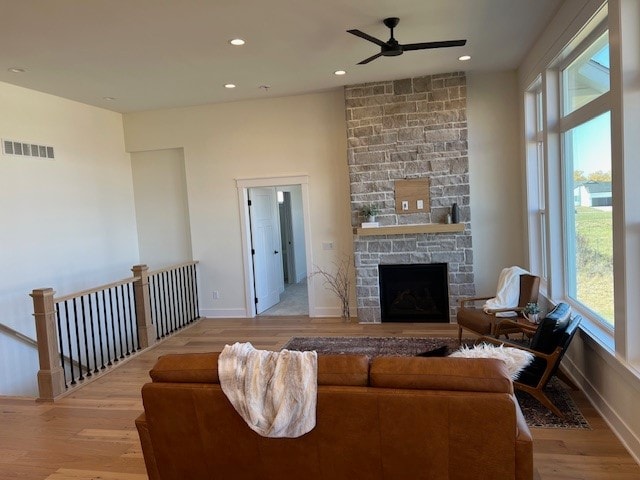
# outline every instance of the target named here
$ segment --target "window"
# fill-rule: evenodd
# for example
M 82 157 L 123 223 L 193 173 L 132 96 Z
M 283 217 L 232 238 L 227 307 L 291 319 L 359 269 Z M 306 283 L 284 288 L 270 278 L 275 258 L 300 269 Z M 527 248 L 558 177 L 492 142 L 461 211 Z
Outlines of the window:
M 612 103 L 610 89 L 609 37 L 605 12 L 596 19 L 536 78 L 525 92 L 525 123 L 527 191 L 530 270 L 541 277 L 551 300 L 568 302 L 604 332 L 613 332 L 614 320 L 613 192 L 612 173 Z
M 529 210 L 530 256 L 530 268 L 532 272 L 540 276 L 544 285 L 547 279 L 547 225 L 545 169 L 545 125 L 543 109 L 544 105 L 544 95 L 542 89 L 542 81 L 539 77 L 526 92 L 526 100 L 527 158 L 527 182 L 530 186 L 529 195 Z
M 565 257 L 565 295 L 610 327 L 614 326 L 613 249 L 611 155 L 611 119 L 609 93 L 610 84 L 608 31 L 604 31 L 571 54 L 574 58 L 561 72 L 560 102 L 562 107 L 561 129 L 562 141 L 561 161 L 564 177 L 564 195 L 563 218 L 565 231 L 563 248 Z
M 613 327 L 614 317 L 613 278 L 612 193 L 611 170 L 611 112 L 606 112 L 563 133 L 566 199 L 565 217 L 566 227 L 566 261 L 567 293 L 569 297 L 587 307 Z

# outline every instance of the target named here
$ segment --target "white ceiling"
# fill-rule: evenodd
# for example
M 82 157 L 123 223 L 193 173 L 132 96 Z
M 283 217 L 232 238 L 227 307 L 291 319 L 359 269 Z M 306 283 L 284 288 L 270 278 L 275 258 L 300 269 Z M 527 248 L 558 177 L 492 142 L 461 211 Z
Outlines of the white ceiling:
M 315 92 L 350 84 L 461 70 L 481 71 L 515 69 L 563 0 L 26 0 L 0 0 L 0 80 L 9 83 L 121 112 L 146 110 Z M 389 15 L 401 18 L 394 34 L 401 44 L 467 38 L 466 47 L 406 52 L 400 57 L 381 57 L 367 65 L 355 65 L 380 50 L 377 46 L 347 33 L 346 29 L 359 29 L 386 42 L 389 31 L 380 21 Z M 235 48 L 226 42 L 235 37 L 245 38 L 247 45 Z M 462 63 L 456 59 L 463 54 L 472 55 L 472 61 Z M 340 68 L 348 74 L 339 78 L 332 73 Z M 27 71 L 17 74 L 8 71 L 13 66 Z M 230 90 L 223 87 L 224 83 L 235 83 L 237 88 Z M 270 85 L 270 90 L 259 89 L 260 85 Z M 111 102 L 103 97 L 116 97 Z

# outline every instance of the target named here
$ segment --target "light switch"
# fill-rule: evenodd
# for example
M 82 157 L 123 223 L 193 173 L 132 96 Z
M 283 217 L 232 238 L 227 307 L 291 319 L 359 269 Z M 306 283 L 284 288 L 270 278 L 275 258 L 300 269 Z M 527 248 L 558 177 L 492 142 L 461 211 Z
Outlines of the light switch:
M 424 209 L 424 201 L 422 200 L 417 200 L 416 205 L 417 209 L 420 210 Z
M 407 201 L 402 201 L 402 210 L 408 210 L 409 208 L 409 202 Z

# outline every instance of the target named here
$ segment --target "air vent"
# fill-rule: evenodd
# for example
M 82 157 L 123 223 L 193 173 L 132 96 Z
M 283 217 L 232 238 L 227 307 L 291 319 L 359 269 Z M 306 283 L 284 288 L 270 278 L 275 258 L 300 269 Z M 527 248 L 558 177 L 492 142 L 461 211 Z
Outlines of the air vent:
M 55 159 L 54 148 L 50 146 L 46 146 L 29 143 L 10 140 L 2 140 L 3 152 L 5 155 L 34 157 L 50 159 Z

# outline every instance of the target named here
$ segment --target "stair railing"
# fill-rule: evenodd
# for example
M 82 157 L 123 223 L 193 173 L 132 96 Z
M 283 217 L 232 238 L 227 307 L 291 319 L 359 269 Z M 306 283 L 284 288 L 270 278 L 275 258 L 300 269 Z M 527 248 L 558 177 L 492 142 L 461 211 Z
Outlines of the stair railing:
M 197 293 L 196 262 L 188 262 L 149 273 L 147 265 L 137 265 L 132 268 L 133 277 L 57 298 L 52 288 L 34 289 L 31 294 L 33 299 L 39 359 L 38 386 L 40 400 L 53 400 L 88 379 L 103 372 L 129 357 L 153 345 L 160 339 L 199 319 Z

